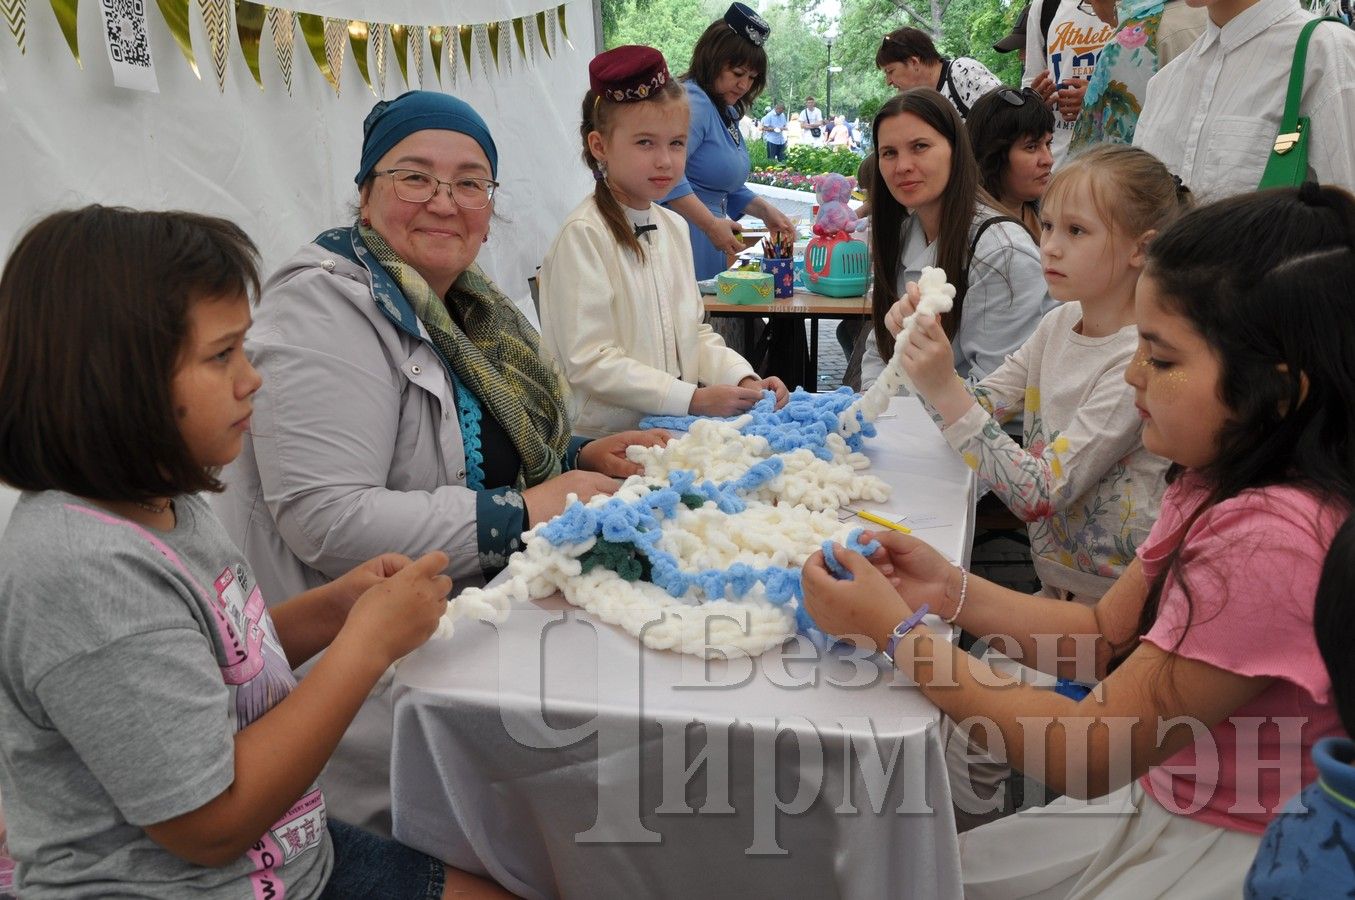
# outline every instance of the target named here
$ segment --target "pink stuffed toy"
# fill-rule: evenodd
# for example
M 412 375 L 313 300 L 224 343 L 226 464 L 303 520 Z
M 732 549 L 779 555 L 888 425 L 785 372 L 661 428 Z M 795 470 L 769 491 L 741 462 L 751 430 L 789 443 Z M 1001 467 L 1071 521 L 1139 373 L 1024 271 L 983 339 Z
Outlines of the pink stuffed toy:
M 839 234 L 846 238 L 851 232 L 861 230 L 865 223 L 858 220 L 849 203 L 855 180 L 837 173 L 829 173 L 811 178 L 819 204 L 819 210 L 812 230 L 815 235 L 826 238 Z

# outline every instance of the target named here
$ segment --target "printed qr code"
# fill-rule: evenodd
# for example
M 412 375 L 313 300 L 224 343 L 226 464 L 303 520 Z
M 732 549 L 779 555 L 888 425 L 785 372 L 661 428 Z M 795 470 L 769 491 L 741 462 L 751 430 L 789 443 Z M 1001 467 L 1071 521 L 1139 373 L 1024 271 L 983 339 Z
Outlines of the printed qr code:
M 106 28 L 106 36 L 112 59 L 129 65 L 149 68 L 152 64 L 149 51 L 144 0 L 101 0 Z

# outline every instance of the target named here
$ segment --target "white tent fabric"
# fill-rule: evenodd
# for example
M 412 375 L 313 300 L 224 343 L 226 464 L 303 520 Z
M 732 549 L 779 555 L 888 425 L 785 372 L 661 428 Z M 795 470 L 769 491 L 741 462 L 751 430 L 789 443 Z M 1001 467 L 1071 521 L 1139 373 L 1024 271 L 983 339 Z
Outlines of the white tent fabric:
M 193 75 L 154 4 L 145 4 L 159 94 L 115 88 L 104 44 L 98 3 L 80 4 L 78 30 L 83 70 L 74 61 L 47 2 L 29 0 L 26 54 L 22 54 L 0 19 L 0 253 L 6 257 L 23 228 L 50 211 L 95 202 L 159 209 L 180 208 L 227 217 L 239 223 L 260 246 L 265 275 L 323 228 L 347 222 L 360 148 L 362 121 L 376 99 L 363 82 L 350 47 L 346 49 L 338 98 L 313 63 L 299 29 L 296 33 L 291 97 L 287 94 L 267 25 L 259 55 L 265 90 L 255 85 L 232 30 L 224 94 L 218 91 L 198 3 L 190 3 L 191 34 L 202 80 Z M 585 0 L 566 5 L 571 50 L 562 39 L 552 59 L 538 46 L 536 62 L 523 62 L 510 32 L 513 60 L 487 77 L 476 59 L 472 76 L 459 58 L 456 89 L 451 87 L 445 58 L 442 88 L 437 85 L 430 57 L 424 62 L 427 87 L 457 93 L 487 119 L 499 150 L 501 187 L 489 241 L 479 259 L 489 275 L 531 315 L 526 279 L 539 263 L 564 216 L 589 190 L 592 182 L 579 159 L 578 108 L 587 84 L 586 67 L 594 52 L 594 6 Z M 427 25 L 499 21 L 535 12 L 553 0 L 295 0 L 296 9 L 328 16 Z M 386 97 L 392 98 L 405 90 L 391 47 L 387 52 Z
M 94 202 L 152 209 L 184 209 L 227 217 L 239 223 L 259 245 L 265 276 L 303 243 L 328 227 L 346 222 L 357 193 L 353 180 L 360 153 L 362 121 L 374 102 L 347 47 L 338 98 L 314 64 L 297 29 L 290 98 L 266 27 L 259 56 L 265 90 L 256 86 L 232 32 L 224 94 L 217 89 L 198 3 L 190 3 L 191 34 L 202 79 L 195 78 L 154 5 L 145 4 L 159 94 L 115 88 L 104 44 L 98 3 L 81 3 L 77 24 L 83 69 L 76 65 L 47 2 L 30 0 L 25 55 L 0 19 L 0 258 L 7 258 L 20 232 L 47 213 Z M 486 77 L 477 59 L 469 77 L 460 58 L 455 90 L 444 59 L 442 88 L 470 102 L 488 121 L 499 151 L 499 192 L 489 241 L 478 258 L 488 273 L 535 320 L 526 285 L 567 212 L 591 189 L 592 181 L 579 159 L 578 114 L 595 42 L 594 4 L 577 0 L 565 6 L 572 50 L 562 40 L 552 59 L 538 46 L 535 61 L 524 64 L 513 41 L 513 62 Z M 296 8 L 321 15 L 410 24 L 459 24 L 498 21 L 536 12 L 552 0 L 303 0 Z M 405 89 L 391 48 L 387 50 L 386 97 L 393 98 Z M 16 494 L 0 485 L 0 529 L 7 518 Z M 428 88 L 438 90 L 430 57 L 424 62 Z

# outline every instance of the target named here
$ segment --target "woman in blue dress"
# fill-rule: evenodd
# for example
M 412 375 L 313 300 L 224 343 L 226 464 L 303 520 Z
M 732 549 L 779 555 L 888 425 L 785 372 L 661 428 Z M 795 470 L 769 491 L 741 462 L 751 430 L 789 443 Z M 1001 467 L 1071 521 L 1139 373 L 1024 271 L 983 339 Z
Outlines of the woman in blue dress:
M 765 198 L 757 196 L 744 184 L 751 168 L 747 147 L 737 125 L 765 86 L 767 61 L 762 45 L 771 30 L 764 20 L 743 3 L 733 3 L 722 19 L 712 22 L 695 45 L 689 70 L 683 77 L 691 109 L 685 176 L 662 202 L 688 221 L 697 279 L 711 278 L 726 268 L 726 255 L 740 252 L 744 247 L 736 221 L 746 214 L 761 218 L 772 231 L 791 231 L 791 222 Z

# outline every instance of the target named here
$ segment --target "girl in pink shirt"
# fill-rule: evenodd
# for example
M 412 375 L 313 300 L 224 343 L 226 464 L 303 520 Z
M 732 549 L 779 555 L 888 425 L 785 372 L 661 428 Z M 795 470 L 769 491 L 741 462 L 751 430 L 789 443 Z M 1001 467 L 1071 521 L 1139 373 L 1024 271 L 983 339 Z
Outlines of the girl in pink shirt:
M 1266 824 L 1314 773 L 1308 755 L 1313 742 L 1341 731 L 1312 629 L 1314 594 L 1328 546 L 1355 501 L 1355 332 L 1349 320 L 1349 285 L 1355 282 L 1355 198 L 1342 190 L 1313 186 L 1241 196 L 1188 213 L 1153 240 L 1134 302 L 1140 349 L 1125 375 L 1144 421 L 1144 447 L 1174 462 L 1159 519 L 1128 569 L 1094 608 L 1026 596 L 967 575 L 916 539 L 895 533 L 873 535 L 885 546 L 869 560 L 842 550 L 837 553 L 856 580 L 837 581 L 816 555 L 803 569 L 807 609 L 825 631 L 882 647 L 942 710 L 1014 767 L 1069 796 L 966 833 L 961 840 L 966 897 L 1052 897 L 1237 896 Z M 1039 670 L 1099 686 L 1080 702 L 1029 684 L 1013 683 L 916 622 L 922 605 Z

